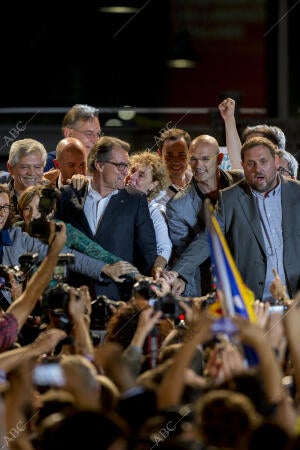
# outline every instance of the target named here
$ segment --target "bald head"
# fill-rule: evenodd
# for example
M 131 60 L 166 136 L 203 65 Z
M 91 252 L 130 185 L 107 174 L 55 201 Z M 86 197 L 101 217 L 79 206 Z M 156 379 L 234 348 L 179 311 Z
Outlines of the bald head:
M 199 188 L 203 192 L 211 192 L 216 190 L 218 185 L 218 179 L 220 158 L 218 155 L 220 154 L 218 142 L 215 138 L 209 135 L 201 135 L 193 139 L 189 148 L 189 156 L 190 166 L 195 180 Z
M 76 174 L 87 175 L 87 160 L 86 151 L 85 147 L 81 141 L 76 138 L 71 137 L 67 137 L 59 141 L 56 148 L 56 158 L 54 161 L 55 167 L 59 169 L 61 173 L 62 183 L 66 184 L 67 180 L 73 178 L 71 177 Z
M 79 139 L 72 137 L 68 137 L 59 141 L 56 148 L 56 158 L 59 162 L 64 153 L 67 152 L 80 152 L 85 154 L 86 153 L 85 148 L 83 144 Z
M 216 139 L 213 137 L 209 135 L 200 135 L 195 138 L 192 141 L 190 145 L 190 151 L 198 147 L 199 146 L 206 146 L 210 147 L 211 151 L 215 154 L 219 153 L 219 145 Z

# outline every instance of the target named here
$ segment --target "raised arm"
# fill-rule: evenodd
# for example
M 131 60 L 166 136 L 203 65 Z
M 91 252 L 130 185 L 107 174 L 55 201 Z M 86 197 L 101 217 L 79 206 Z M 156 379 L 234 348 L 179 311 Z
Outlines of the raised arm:
M 263 383 L 268 403 L 273 406 L 274 410 L 272 418 L 289 432 L 293 432 L 296 419 L 296 411 L 289 400 L 282 383 L 283 374 L 274 352 L 269 342 L 268 335 L 258 326 L 241 317 L 236 316 L 232 319 L 239 330 L 239 336 L 242 342 L 252 347 L 258 356 L 260 365 Z
M 34 342 L 28 345 L 4 352 L 0 354 L 0 369 L 6 373 L 12 370 L 19 365 L 24 361 L 27 361 L 44 353 L 47 353 L 53 350 L 60 340 L 64 339 L 66 337 L 66 333 L 62 330 L 56 329 L 52 329 L 40 334 Z
M 73 328 L 73 332 L 75 340 L 75 348 L 77 353 L 86 357 L 93 360 L 94 358 L 94 350 L 91 339 L 89 330 L 90 324 L 90 318 L 87 311 L 91 309 L 91 298 L 87 286 L 83 286 L 76 291 L 75 288 L 71 288 L 70 291 L 69 313 L 72 318 Z M 75 298 L 77 294 L 79 298 Z
M 11 304 L 7 310 L 7 313 L 12 313 L 18 321 L 18 329 L 20 330 L 42 294 L 49 284 L 55 267 L 57 263 L 58 256 L 66 241 L 66 229 L 64 224 L 61 224 L 61 231 L 56 231 L 55 223 L 54 221 L 50 223 L 51 230 L 49 240 L 49 249 L 47 255 L 38 269 L 33 275 L 29 281 L 26 288 L 19 298 L 18 298 Z
M 188 368 L 198 345 L 203 343 L 211 337 L 210 332 L 211 320 L 209 319 L 205 310 L 201 311 L 194 309 L 193 314 L 193 321 L 190 325 L 186 340 L 179 352 L 175 355 L 173 364 L 168 368 L 158 389 L 157 396 L 158 409 L 164 409 L 180 403 L 185 384 L 185 373 Z M 188 309 L 187 305 L 182 304 L 182 307 L 187 314 Z M 173 383 L 169 383 L 171 379 Z
M 231 164 L 231 169 L 242 169 L 241 162 L 241 156 L 240 152 L 241 148 L 241 143 L 236 126 L 235 115 L 235 100 L 230 98 L 226 98 L 217 106 L 224 121 L 225 127 L 226 141 L 226 145 Z

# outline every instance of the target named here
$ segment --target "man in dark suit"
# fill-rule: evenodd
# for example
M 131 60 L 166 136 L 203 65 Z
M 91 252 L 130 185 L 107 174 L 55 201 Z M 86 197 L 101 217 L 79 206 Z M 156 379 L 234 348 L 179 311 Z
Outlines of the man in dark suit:
M 153 223 L 150 216 L 146 195 L 130 187 L 125 187 L 124 179 L 129 167 L 129 153 L 130 147 L 128 143 L 116 138 L 104 136 L 100 138 L 91 150 L 88 156 L 88 169 L 92 175 L 87 185 L 79 192 L 68 186 L 62 187 L 62 197 L 57 216 L 61 219 L 70 223 L 108 250 L 137 267 L 142 274 L 149 275 L 156 256 L 156 241 Z M 103 280 L 95 285 L 95 295 L 103 294 L 113 299 L 126 299 L 130 293 L 124 289 L 124 283 L 116 283 L 110 278 L 103 277 Z
M 245 178 L 233 186 L 220 191 L 217 210 L 217 217 L 237 266 L 246 285 L 255 293 L 255 297 L 265 301 L 272 299 L 269 290 L 271 281 L 274 277 L 272 270 L 276 270 L 286 286 L 290 296 L 294 296 L 300 287 L 300 273 L 298 265 L 300 250 L 300 217 L 299 213 L 300 193 L 300 183 L 279 175 L 277 171 L 279 160 L 275 147 L 268 139 L 261 137 L 257 137 L 249 140 L 242 146 L 241 155 Z M 178 293 L 182 292 L 186 283 L 190 280 L 193 275 L 195 265 L 198 265 L 211 254 L 205 232 L 199 234 L 184 252 L 174 266 L 175 275 L 182 277 L 175 280 L 173 289 Z

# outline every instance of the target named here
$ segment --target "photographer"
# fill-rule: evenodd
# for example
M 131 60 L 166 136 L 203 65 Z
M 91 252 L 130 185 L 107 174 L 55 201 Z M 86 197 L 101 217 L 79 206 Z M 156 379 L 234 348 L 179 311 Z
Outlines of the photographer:
M 38 269 L 29 281 L 25 290 L 18 299 L 14 301 L 0 319 L 0 350 L 2 351 L 10 347 L 16 339 L 18 333 L 24 324 L 28 316 L 33 309 L 36 303 L 50 282 L 54 268 L 57 262 L 58 256 L 65 243 L 66 239 L 65 226 L 63 226 L 59 232 L 56 231 L 54 222 L 51 222 L 50 226 L 49 249 L 48 254 Z M 4 193 L 0 193 L 0 208 L 3 206 L 1 201 Z M 3 213 L 1 209 L 0 218 Z
M 75 352 L 86 357 L 87 359 L 92 360 L 94 351 L 90 333 L 91 298 L 87 286 L 82 286 L 79 288 L 70 287 L 67 283 L 58 283 L 57 285 L 50 288 L 45 292 L 42 301 L 42 307 L 44 321 L 39 330 L 49 330 L 55 328 L 61 329 L 67 333 L 68 339 L 68 344 L 74 347 Z M 60 352 L 60 349 L 55 349 Z
M 39 253 L 39 261 L 42 261 L 45 257 L 49 247 L 37 238 L 34 238 L 25 233 L 18 227 L 10 227 L 10 205 L 8 188 L 4 185 L 0 185 L 0 229 L 2 246 L 0 244 L 0 255 L 2 258 L 2 264 L 11 267 L 18 265 L 20 255 L 29 252 L 35 252 Z M 107 267 L 114 267 L 114 265 L 108 265 L 104 262 L 90 257 L 72 249 L 65 248 L 61 250 L 66 253 L 73 253 L 76 257 L 74 267 L 74 271 L 95 280 L 101 280 L 101 272 L 106 271 Z M 7 290 L 1 290 L 2 294 L 10 304 L 10 297 L 7 299 Z

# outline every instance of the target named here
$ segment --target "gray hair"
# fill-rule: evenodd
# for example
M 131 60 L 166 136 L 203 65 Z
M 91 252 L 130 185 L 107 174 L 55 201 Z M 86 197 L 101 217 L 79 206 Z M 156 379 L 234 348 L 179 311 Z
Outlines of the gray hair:
M 279 158 L 282 159 L 286 160 L 288 164 L 288 169 L 295 178 L 297 178 L 298 170 L 298 162 L 294 156 L 292 154 L 285 150 L 278 150 L 277 155 L 278 153 Z
M 47 158 L 47 152 L 43 144 L 36 140 L 27 138 L 29 139 L 21 139 L 16 141 L 11 145 L 9 153 L 8 163 L 13 167 L 18 163 L 20 159 L 33 153 L 39 153 L 42 159 L 43 166 L 45 166 Z
M 270 126 L 271 131 L 276 135 L 278 143 L 278 149 L 283 150 L 285 150 L 286 144 L 286 138 L 284 133 L 282 129 L 276 126 Z
M 285 150 L 286 140 L 285 135 L 281 128 L 274 126 L 270 126 L 266 124 L 260 124 L 253 126 L 247 126 L 244 130 L 241 139 L 243 144 L 252 134 L 257 133 L 268 139 L 275 145 L 280 149 Z
M 86 104 L 76 104 L 68 110 L 63 119 L 62 124 L 62 132 L 64 132 L 65 128 L 71 127 L 75 125 L 79 120 L 86 122 L 90 121 L 94 118 L 98 118 L 99 113 L 99 109 L 93 107 Z

